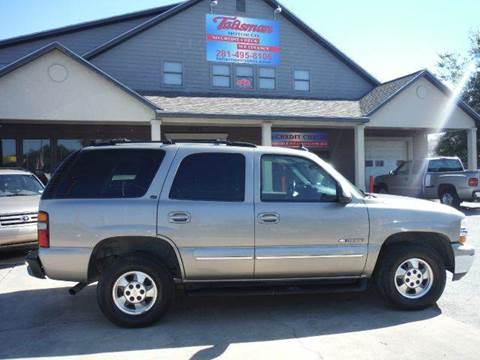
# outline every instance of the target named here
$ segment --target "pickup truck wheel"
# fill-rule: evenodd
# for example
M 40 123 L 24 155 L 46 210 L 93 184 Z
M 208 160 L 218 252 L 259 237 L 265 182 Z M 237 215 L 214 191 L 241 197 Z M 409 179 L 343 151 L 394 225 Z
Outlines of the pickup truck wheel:
M 460 206 L 461 201 L 457 193 L 454 189 L 445 189 L 441 191 L 439 195 L 440 201 L 443 204 L 457 208 L 461 207 Z
M 434 250 L 427 247 L 416 245 L 401 245 L 390 248 L 382 257 L 376 276 L 377 286 L 380 292 L 387 301 L 391 305 L 408 310 L 413 310 L 422 309 L 434 305 L 443 292 L 446 281 L 446 271 L 444 263 Z
M 174 285 L 172 277 L 166 268 L 161 264 L 142 257 L 123 258 L 109 266 L 104 272 L 97 286 L 97 300 L 100 308 L 106 317 L 115 324 L 124 327 L 145 327 L 154 323 L 165 313 L 172 301 L 174 292 Z

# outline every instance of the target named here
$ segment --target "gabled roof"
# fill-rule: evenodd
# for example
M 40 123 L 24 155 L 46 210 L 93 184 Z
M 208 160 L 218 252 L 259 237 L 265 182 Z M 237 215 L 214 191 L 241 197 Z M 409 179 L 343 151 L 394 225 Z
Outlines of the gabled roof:
M 106 25 L 114 24 L 120 22 L 151 16 L 156 16 L 174 7 L 179 4 L 173 4 L 154 8 L 140 11 L 112 17 L 80 23 L 50 30 L 43 31 L 7 39 L 0 41 L 0 48 L 2 47 L 14 45 L 35 40 L 43 39 L 48 37 L 61 35 Z
M 416 72 L 391 80 L 387 82 L 383 83 L 372 90 L 360 100 L 361 109 L 364 114 L 369 114 L 374 111 L 386 102 L 389 98 L 393 96 L 405 86 L 409 84 L 413 80 L 417 78 L 423 71 L 416 71 Z
M 159 110 L 160 108 L 146 99 L 146 98 L 140 95 L 101 70 L 92 64 L 76 54 L 58 42 L 55 42 L 43 47 L 32 53 L 0 69 L 0 78 L 17 69 L 54 50 L 58 50 L 67 56 L 97 73 L 111 83 L 149 107 L 154 110 Z
M 279 120 L 327 120 L 342 122 L 366 123 L 369 119 L 362 115 L 358 101 L 315 100 L 276 98 L 262 98 L 222 96 L 180 96 L 145 96 L 152 102 L 161 106 L 162 110 L 157 112 L 159 117 L 210 118 L 251 119 L 260 120 L 264 119 Z
M 390 81 L 380 85 L 371 91 L 360 100 L 360 105 L 365 116 L 370 116 L 414 83 L 418 79 L 423 77 L 429 81 L 447 96 L 451 95 L 452 91 L 428 70 L 424 69 L 416 72 Z M 458 106 L 476 121 L 480 123 L 480 115 L 462 100 L 458 100 Z
M 307 35 L 338 58 L 368 82 L 375 86 L 380 82 L 324 38 L 308 26 L 282 5 L 277 0 L 263 0 L 274 9 L 281 5 L 283 16 L 295 25 Z M 122 34 L 100 46 L 82 55 L 87 59 L 91 59 L 100 54 L 140 33 L 181 12 L 204 0 L 189 0 L 179 4 L 145 22 Z

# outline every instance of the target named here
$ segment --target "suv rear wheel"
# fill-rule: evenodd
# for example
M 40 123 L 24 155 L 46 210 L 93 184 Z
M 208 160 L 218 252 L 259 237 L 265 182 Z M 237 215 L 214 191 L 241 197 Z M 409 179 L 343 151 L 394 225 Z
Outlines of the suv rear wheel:
M 445 287 L 446 279 L 446 270 L 443 261 L 433 249 L 418 245 L 405 244 L 393 246 L 386 252 L 382 258 L 376 273 L 376 280 L 378 289 L 383 296 L 390 304 L 403 309 L 412 310 L 422 309 L 434 305 L 442 294 Z
M 145 327 L 154 323 L 165 313 L 172 301 L 174 292 L 174 285 L 172 277 L 166 268 L 161 264 L 139 256 L 122 258 L 109 266 L 104 272 L 102 277 L 97 286 L 97 300 L 100 308 L 106 317 L 115 324 L 125 327 Z

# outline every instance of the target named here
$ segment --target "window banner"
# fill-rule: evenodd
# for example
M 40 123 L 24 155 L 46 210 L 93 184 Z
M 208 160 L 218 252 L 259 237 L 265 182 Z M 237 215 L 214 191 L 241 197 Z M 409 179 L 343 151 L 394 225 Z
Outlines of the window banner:
M 272 134 L 272 146 L 286 147 L 293 148 L 299 148 L 302 146 L 306 148 L 327 150 L 329 146 L 328 134 L 323 132 L 296 132 L 274 131 Z
M 275 66 L 280 64 L 280 56 L 279 24 L 278 21 L 262 19 L 247 18 L 214 14 L 206 14 L 206 23 L 207 61 L 218 62 L 250 64 L 265 65 Z

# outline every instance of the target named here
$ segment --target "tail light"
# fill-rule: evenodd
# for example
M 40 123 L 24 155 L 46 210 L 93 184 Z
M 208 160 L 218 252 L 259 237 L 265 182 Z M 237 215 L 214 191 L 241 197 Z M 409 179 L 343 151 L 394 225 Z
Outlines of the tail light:
M 38 222 L 37 226 L 38 232 L 38 239 L 39 247 L 44 248 L 49 248 L 50 246 L 49 235 L 49 224 L 48 213 L 41 211 L 40 211 L 38 215 Z
M 479 179 L 477 178 L 469 178 L 468 181 L 468 185 L 471 187 L 477 187 L 479 183 Z

